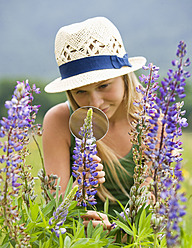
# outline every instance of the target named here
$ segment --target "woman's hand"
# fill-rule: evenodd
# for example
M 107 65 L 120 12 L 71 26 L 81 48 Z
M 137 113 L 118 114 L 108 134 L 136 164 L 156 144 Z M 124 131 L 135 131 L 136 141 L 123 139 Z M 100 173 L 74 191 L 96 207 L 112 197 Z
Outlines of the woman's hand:
M 86 211 L 88 212 L 84 215 L 80 217 L 83 219 L 83 223 L 85 227 L 87 227 L 89 222 L 92 221 L 93 227 L 95 227 L 99 224 L 102 225 L 105 230 L 110 230 L 111 228 L 111 224 L 108 219 L 107 215 L 99 212 L 93 211 Z
M 96 177 L 98 181 L 98 184 L 103 184 L 105 181 L 105 172 L 103 170 L 103 165 L 99 162 L 101 162 L 101 160 L 98 156 L 94 155 L 93 157 L 92 155 L 93 161 L 94 161 L 98 164 L 96 168 L 96 172 L 98 173 Z
M 95 177 L 98 182 L 97 181 L 97 185 L 93 186 L 96 187 L 100 184 L 103 184 L 105 181 L 105 172 L 103 170 L 103 165 L 99 162 L 101 162 L 101 160 L 98 156 L 94 155 L 95 156 L 92 156 L 94 162 L 97 163 L 96 171 L 94 171 L 98 174 Z M 77 183 L 78 178 L 77 176 L 77 178 L 73 184 L 73 186 L 78 185 L 78 181 Z M 83 169 L 81 166 L 78 170 L 81 174 L 83 170 Z M 89 170 L 88 168 L 87 171 Z

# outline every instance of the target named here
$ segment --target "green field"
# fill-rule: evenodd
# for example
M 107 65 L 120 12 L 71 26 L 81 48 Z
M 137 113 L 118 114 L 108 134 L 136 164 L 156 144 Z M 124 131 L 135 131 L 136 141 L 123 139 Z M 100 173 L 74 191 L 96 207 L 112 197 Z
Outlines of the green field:
M 186 194 L 187 200 L 186 204 L 187 208 L 187 214 L 184 219 L 185 219 L 186 228 L 185 229 L 189 235 L 190 234 L 192 233 L 192 227 L 191 223 L 192 217 L 192 133 L 184 133 L 182 137 L 183 147 L 183 170 L 184 180 L 182 184 L 182 190 L 187 193 Z

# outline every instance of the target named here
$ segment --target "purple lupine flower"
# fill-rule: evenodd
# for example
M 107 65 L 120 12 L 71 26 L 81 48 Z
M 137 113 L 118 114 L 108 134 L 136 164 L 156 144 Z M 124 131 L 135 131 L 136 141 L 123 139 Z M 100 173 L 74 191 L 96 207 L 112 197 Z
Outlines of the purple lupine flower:
M 60 234 L 64 234 L 66 231 L 67 230 L 63 227 L 62 227 L 66 219 L 68 213 L 68 209 L 72 201 L 73 200 L 78 189 L 78 188 L 77 184 L 70 192 L 64 200 L 59 206 L 53 214 L 53 215 L 49 220 L 49 224 L 51 227 L 51 231 L 55 233 L 58 238 Z
M 172 61 L 172 65 L 176 67 L 176 70 L 169 70 L 165 79 L 161 82 L 161 86 L 159 89 L 160 96 L 148 94 L 148 97 L 146 111 L 149 117 L 149 122 L 151 125 L 146 140 L 148 148 L 145 154 L 149 157 L 152 162 L 153 171 L 154 191 L 156 202 L 161 201 L 158 197 L 164 199 L 164 203 L 161 203 L 159 213 L 165 217 L 164 220 L 167 219 L 167 245 L 169 246 L 175 243 L 179 235 L 172 233 L 173 230 L 179 230 L 178 223 L 183 215 L 185 215 L 184 206 L 179 203 L 185 201 L 184 195 L 179 193 L 180 183 L 183 179 L 181 170 L 180 161 L 182 160 L 180 151 L 182 143 L 179 138 L 182 134 L 182 127 L 188 126 L 186 118 L 182 118 L 185 112 L 181 110 L 183 103 L 175 103 L 177 95 L 182 100 L 185 96 L 184 88 L 185 84 L 185 78 L 190 77 L 189 73 L 184 71 L 184 67 L 191 65 L 189 59 L 183 61 L 184 57 L 186 54 L 186 44 L 182 41 L 178 45 L 177 55 L 179 59 Z M 143 75 L 141 81 L 151 85 L 151 77 Z M 144 69 L 150 69 L 150 76 L 154 73 L 155 66 L 150 65 Z M 143 95 L 146 90 L 140 90 Z M 160 140 L 156 139 L 160 133 Z M 173 167 L 172 162 L 177 164 Z
M 15 179 L 14 172 L 12 174 L 12 169 L 16 167 L 22 160 L 20 155 L 18 155 L 22 150 L 26 144 L 25 138 L 26 140 L 28 135 L 28 130 L 32 127 L 35 120 L 34 112 L 36 114 L 38 110 L 38 106 L 32 106 L 31 102 L 33 98 L 33 92 L 39 93 L 39 89 L 36 88 L 36 86 L 33 86 L 33 90 L 29 85 L 28 81 L 24 82 L 18 82 L 15 88 L 14 93 L 11 100 L 5 102 L 5 106 L 8 110 L 8 117 L 3 117 L 0 122 L 1 126 L 0 131 L 0 137 L 5 137 L 6 135 L 8 139 L 4 142 L 4 146 L 1 141 L 1 147 L 3 148 L 3 152 L 7 154 L 0 157 L 0 162 L 2 163 L 6 162 L 7 170 L 7 175 L 6 179 L 11 182 L 10 184 L 14 189 L 15 194 L 20 184 L 16 183 Z
M 74 149 L 74 153 L 73 157 L 75 161 L 74 161 L 72 169 L 73 169 L 72 175 L 77 179 L 79 186 L 79 188 L 76 195 L 77 199 L 79 205 L 86 207 L 88 203 L 92 205 L 94 205 L 97 203 L 94 197 L 97 191 L 94 187 L 98 182 L 96 178 L 97 174 L 96 170 L 97 164 L 93 160 L 92 156 L 96 154 L 97 153 L 96 148 L 96 141 L 93 135 L 92 126 L 92 108 L 90 108 L 87 113 L 87 116 L 84 121 L 83 127 L 81 127 L 79 134 L 82 138 L 81 140 L 76 138 L 76 145 Z
M 3 117 L 0 121 L 0 137 L 4 138 L 5 142 L 0 142 L 0 147 L 3 153 L 0 157 L 1 168 L 0 173 L 1 182 L 0 197 L 0 206 L 4 219 L 4 223 L 2 223 L 2 228 L 6 227 L 7 233 L 9 231 L 10 239 L 20 243 L 19 241 L 27 243 L 30 238 L 26 238 L 23 225 L 15 224 L 20 222 L 20 218 L 17 207 L 15 205 L 15 198 L 21 193 L 26 203 L 28 198 L 28 202 L 30 197 L 32 201 L 35 197 L 33 191 L 33 178 L 29 172 L 29 168 L 25 163 L 25 158 L 28 154 L 26 147 L 29 142 L 28 141 L 29 130 L 33 130 L 36 126 L 34 124 L 37 111 L 38 111 L 39 106 L 32 106 L 33 92 L 39 92 L 34 85 L 33 90 L 27 82 L 17 82 L 12 99 L 4 103 L 7 110 L 8 117 Z M 14 226 L 10 225 L 13 221 L 15 222 Z M 16 234 L 18 238 L 14 238 Z

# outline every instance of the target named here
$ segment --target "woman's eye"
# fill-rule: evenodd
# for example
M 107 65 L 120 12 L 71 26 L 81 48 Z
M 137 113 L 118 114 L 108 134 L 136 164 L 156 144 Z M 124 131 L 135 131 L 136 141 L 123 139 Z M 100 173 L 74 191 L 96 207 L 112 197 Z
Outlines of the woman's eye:
M 79 90 L 75 93 L 78 94 L 82 94 L 86 92 L 87 91 L 81 90 Z
M 104 88 L 108 87 L 109 84 L 104 84 L 99 86 L 100 89 L 104 89 Z

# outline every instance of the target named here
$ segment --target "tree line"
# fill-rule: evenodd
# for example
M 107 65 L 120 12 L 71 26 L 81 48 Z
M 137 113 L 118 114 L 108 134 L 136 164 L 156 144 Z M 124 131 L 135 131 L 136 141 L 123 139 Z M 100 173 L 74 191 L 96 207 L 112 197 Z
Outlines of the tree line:
M 29 85 L 36 84 L 36 86 L 40 88 L 41 92 L 39 95 L 35 95 L 34 104 L 38 105 L 42 105 L 41 106 L 37 115 L 37 122 L 41 124 L 42 124 L 44 115 L 50 108 L 59 103 L 66 101 L 66 96 L 64 92 L 60 93 L 55 93 L 49 94 L 43 91 L 46 84 L 45 80 L 39 79 L 30 79 L 29 81 Z M 1 78 L 0 81 L 0 120 L 4 115 L 6 118 L 7 114 L 7 110 L 4 106 L 4 104 L 6 100 L 10 100 L 14 91 L 16 84 L 17 81 L 23 81 L 23 79 L 5 78 Z M 187 110 L 185 116 L 188 120 L 189 125 L 188 126 L 184 131 L 192 132 L 192 103 L 191 99 L 192 93 L 192 87 L 191 80 L 190 78 L 187 82 L 185 89 L 186 93 L 186 97 L 184 99 L 184 104 L 185 102 L 183 109 Z M 160 78 L 159 83 L 161 80 Z

